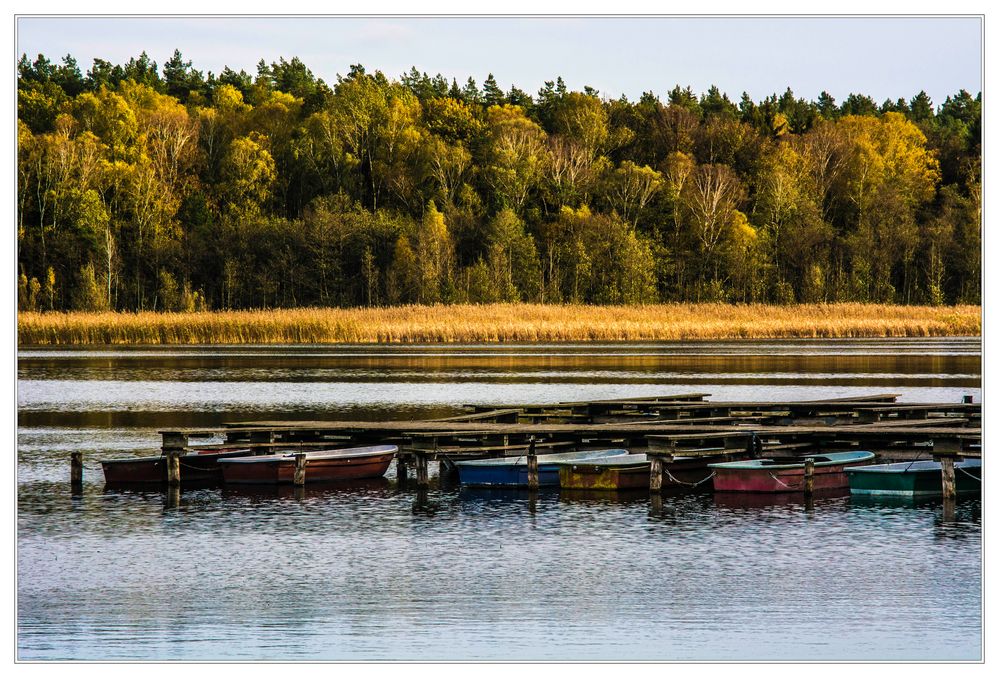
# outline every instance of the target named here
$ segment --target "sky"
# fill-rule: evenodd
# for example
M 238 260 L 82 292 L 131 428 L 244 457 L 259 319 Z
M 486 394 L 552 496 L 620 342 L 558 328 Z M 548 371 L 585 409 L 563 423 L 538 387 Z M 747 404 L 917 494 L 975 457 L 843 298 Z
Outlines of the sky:
M 825 89 L 841 102 L 851 91 L 871 96 L 876 100 L 907 98 L 924 89 L 936 104 L 963 88 L 975 94 L 981 90 L 982 66 L 981 18 L 975 17 L 745 17 L 597 17 L 589 18 L 295 17 L 193 18 L 21 17 L 17 20 L 17 54 L 44 54 L 53 61 L 72 53 L 85 73 L 96 57 L 120 64 L 144 51 L 161 66 L 177 47 L 196 69 L 218 73 L 225 66 L 255 74 L 257 61 L 299 56 L 314 73 L 331 85 L 356 62 L 396 79 L 413 66 L 433 76 L 438 72 L 463 84 L 470 75 L 480 86 L 490 72 L 505 92 L 513 84 L 533 95 L 548 80 L 561 76 L 571 90 L 591 86 L 610 99 L 623 94 L 633 101 L 649 90 L 662 97 L 677 83 L 701 93 L 714 83 L 736 102 L 744 90 L 756 101 L 790 87 L 797 96 L 813 100 Z

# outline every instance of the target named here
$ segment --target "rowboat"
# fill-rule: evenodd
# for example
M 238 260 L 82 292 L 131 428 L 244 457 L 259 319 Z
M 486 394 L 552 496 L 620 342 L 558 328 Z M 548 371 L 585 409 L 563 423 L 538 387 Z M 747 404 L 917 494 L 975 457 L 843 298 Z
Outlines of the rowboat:
M 395 445 L 375 446 L 330 450 L 314 450 L 305 452 L 305 483 L 312 483 L 374 478 L 383 477 L 398 449 Z M 294 482 L 296 461 L 294 452 L 283 452 L 269 455 L 223 459 L 219 461 L 222 469 L 223 480 L 227 484 L 290 484 Z
M 554 462 L 559 466 L 559 482 L 562 489 L 613 490 L 648 489 L 650 482 L 650 461 L 645 453 L 612 457 Z M 669 461 L 663 461 L 663 487 L 695 487 L 711 477 L 711 471 L 707 467 L 712 462 L 732 458 L 724 455 L 712 455 L 707 457 L 699 456 L 678 456 Z
M 713 484 L 715 492 L 762 492 L 767 493 L 802 492 L 804 488 L 804 477 L 805 459 L 795 460 L 754 459 L 742 461 L 708 464 L 714 472 Z M 825 490 L 849 487 L 845 467 L 865 464 L 874 458 L 874 453 L 866 451 L 835 452 L 809 456 L 814 462 L 813 490 Z
M 114 459 L 101 461 L 106 483 L 110 485 L 153 484 L 162 484 L 167 482 L 167 457 L 163 455 Z M 219 452 L 209 450 L 184 454 L 179 457 L 181 483 L 209 484 L 222 482 L 222 472 L 218 462 L 224 459 L 247 456 L 253 452 L 249 448 Z
M 851 494 L 877 496 L 921 497 L 942 496 L 942 476 L 941 463 L 929 460 L 918 461 L 871 465 L 846 470 Z M 960 495 L 981 492 L 981 459 L 967 459 L 954 464 L 956 490 Z
M 629 454 L 599 459 L 566 460 L 554 463 L 558 466 L 558 479 L 560 488 L 574 490 L 613 490 L 649 488 L 650 463 L 645 453 Z
M 527 455 L 516 457 L 474 460 L 456 462 L 460 483 L 464 485 L 479 486 L 528 486 Z M 606 450 L 593 450 L 537 455 L 539 486 L 559 486 L 559 462 L 565 461 L 614 457 L 628 455 L 627 449 L 608 449 Z

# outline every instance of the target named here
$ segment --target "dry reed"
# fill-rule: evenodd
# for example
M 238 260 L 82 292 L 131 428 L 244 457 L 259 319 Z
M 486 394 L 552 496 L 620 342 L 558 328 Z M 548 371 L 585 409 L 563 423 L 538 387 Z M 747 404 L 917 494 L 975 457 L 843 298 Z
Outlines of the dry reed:
M 859 338 L 981 335 L 981 308 L 977 306 L 928 307 L 845 303 L 785 306 L 710 304 L 676 304 L 633 306 L 605 306 L 504 304 L 337 309 L 321 308 L 189 313 L 19 313 L 18 338 L 20 346 L 140 344 L 428 343 L 626 341 L 800 338 Z

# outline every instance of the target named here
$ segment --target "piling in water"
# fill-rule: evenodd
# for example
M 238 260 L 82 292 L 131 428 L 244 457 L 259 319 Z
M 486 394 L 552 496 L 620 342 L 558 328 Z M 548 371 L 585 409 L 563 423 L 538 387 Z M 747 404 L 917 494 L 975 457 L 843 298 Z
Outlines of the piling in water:
M 83 452 L 71 452 L 71 488 L 74 493 L 78 493 L 82 490 L 83 472 Z
M 531 490 L 537 490 L 539 486 L 539 482 L 538 463 L 535 445 L 535 440 L 533 435 L 530 440 L 527 458 L 527 472 L 528 488 Z
M 294 455 L 295 461 L 295 468 L 293 480 L 294 485 L 301 486 L 305 484 L 306 470 L 307 460 L 305 452 L 298 452 Z
M 814 468 L 815 462 L 813 458 L 806 458 L 804 462 L 804 476 L 803 489 L 805 497 L 811 497 L 814 489 Z

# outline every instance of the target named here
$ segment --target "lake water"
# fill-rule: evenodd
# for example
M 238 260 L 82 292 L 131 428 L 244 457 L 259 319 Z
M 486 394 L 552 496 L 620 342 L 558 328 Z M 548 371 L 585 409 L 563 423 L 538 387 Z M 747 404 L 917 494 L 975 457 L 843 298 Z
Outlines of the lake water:
M 636 495 L 468 491 L 433 480 L 429 493 L 397 485 L 394 476 L 344 489 L 185 490 L 177 507 L 162 493 L 105 489 L 98 459 L 156 451 L 157 429 L 257 419 L 379 419 L 441 417 L 460 412 L 461 405 L 546 402 L 698 392 L 717 400 L 793 400 L 896 392 L 901 402 L 958 402 L 965 393 L 981 399 L 980 340 L 952 339 L 473 346 L 293 346 L 21 350 L 18 365 L 17 655 L 23 660 L 978 660 L 981 654 L 981 500 L 960 499 L 954 521 L 943 521 L 941 503 L 862 502 L 845 496 L 817 499 L 808 508 L 799 500 L 699 494 L 669 495 L 656 507 L 643 492 Z M 68 454 L 85 452 L 84 493 L 70 496 Z

